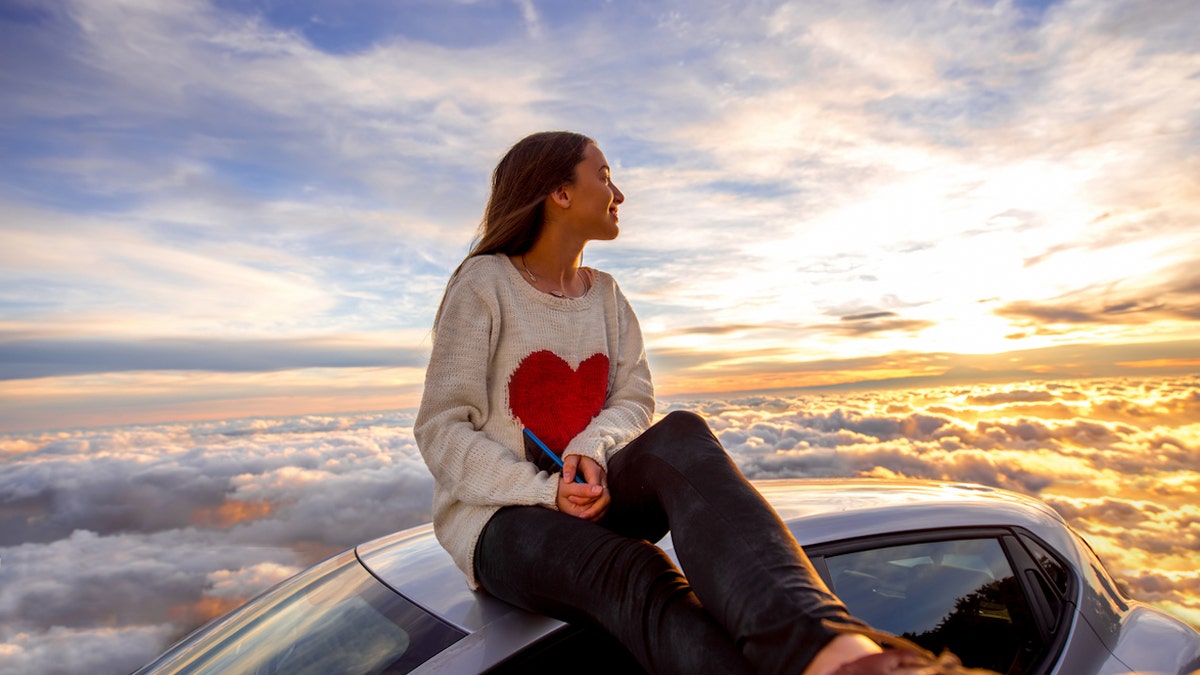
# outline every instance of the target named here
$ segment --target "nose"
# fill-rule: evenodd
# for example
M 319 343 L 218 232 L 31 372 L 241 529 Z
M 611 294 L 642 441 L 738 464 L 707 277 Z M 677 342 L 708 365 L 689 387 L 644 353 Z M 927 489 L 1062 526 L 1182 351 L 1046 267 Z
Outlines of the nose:
M 619 190 L 615 184 L 610 183 L 611 190 L 613 195 L 613 200 L 614 204 L 619 204 L 624 201 L 624 197 L 623 193 Z

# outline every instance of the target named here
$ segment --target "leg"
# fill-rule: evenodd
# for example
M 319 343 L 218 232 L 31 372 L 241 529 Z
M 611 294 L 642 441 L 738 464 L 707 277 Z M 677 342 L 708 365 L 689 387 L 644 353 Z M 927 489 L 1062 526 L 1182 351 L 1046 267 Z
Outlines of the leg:
M 620 640 L 650 673 L 748 673 L 753 672 L 725 631 L 704 611 L 684 576 L 662 551 L 647 541 L 618 535 L 602 526 L 539 507 L 508 507 L 495 514 L 485 527 L 476 550 L 475 563 L 477 578 L 487 592 L 522 608 L 571 621 L 583 621 L 601 627 Z
M 838 634 L 821 621 L 861 626 L 827 588 L 781 520 L 735 466 L 701 417 L 680 411 L 667 416 L 615 456 L 609 465 L 609 483 L 614 502 L 603 523 L 618 532 L 645 537 L 647 514 L 665 511 L 678 557 L 687 579 L 707 611 L 721 624 L 760 673 L 798 672 Z

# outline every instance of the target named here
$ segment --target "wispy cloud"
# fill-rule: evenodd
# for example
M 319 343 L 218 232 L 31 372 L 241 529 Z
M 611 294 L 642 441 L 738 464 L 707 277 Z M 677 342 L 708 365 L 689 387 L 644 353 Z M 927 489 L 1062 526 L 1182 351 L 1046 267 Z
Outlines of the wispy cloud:
M 211 420 L 248 415 L 294 415 L 297 411 L 328 413 L 394 409 L 418 404 L 424 375 L 424 368 L 339 368 L 313 368 L 273 372 L 147 371 L 8 380 L 0 391 L 0 425 L 7 429 L 51 429 L 64 427 L 64 420 L 69 420 L 69 427 L 106 426 L 144 422 Z
M 137 345 L 211 344 L 214 363 L 234 363 L 260 341 L 393 340 L 398 353 L 420 353 L 446 276 L 465 252 L 484 202 L 489 170 L 507 145 L 534 129 L 573 127 L 599 139 L 627 196 L 619 241 L 588 248 L 587 263 L 614 272 L 641 316 L 651 351 L 718 370 L 748 354 L 792 353 L 782 361 L 883 361 L 907 354 L 989 354 L 1074 344 L 1152 343 L 1191 336 L 1197 319 L 1194 262 L 1200 253 L 1194 183 L 1199 92 L 1193 6 L 1121 1 L 929 5 L 858 0 L 834 4 L 693 2 L 548 5 L 534 1 L 416 3 L 401 13 L 388 3 L 146 3 L 73 0 L 52 6 L 24 1 L 0 19 L 5 101 L 0 120 L 0 330 L 53 336 L 47 346 L 115 341 L 129 358 L 110 359 L 123 372 L 147 372 L 179 362 L 151 348 L 137 364 Z M 291 350 L 297 369 L 360 361 L 352 348 L 343 359 L 323 350 Z M 666 393 L 688 391 L 690 372 L 659 372 Z M 777 376 L 782 387 L 831 381 Z M 22 362 L 28 375 L 54 371 Z
M 707 349 L 713 336 L 708 331 L 686 331 L 671 338 L 680 346 L 652 351 L 649 359 L 660 375 L 655 380 L 669 391 L 698 392 L 745 391 L 772 389 L 868 388 L 979 384 L 1033 379 L 1048 379 L 1135 376 L 1192 373 L 1200 361 L 1200 344 L 1191 339 L 1155 343 L 1113 344 L 1076 344 L 982 354 L 923 351 L 894 352 L 875 356 L 816 359 L 785 346 L 767 346 L 770 342 L 759 337 L 773 328 L 769 325 L 753 329 L 732 327 L 728 333 L 717 328 L 720 339 L 736 341 L 743 348 L 732 355 L 719 344 Z M 797 328 L 779 339 L 802 345 L 819 327 Z M 897 330 L 908 329 L 901 323 Z
M 307 368 L 424 367 L 426 355 L 423 351 L 382 344 L 376 341 L 356 341 L 347 336 L 331 339 L 230 340 L 176 339 L 128 340 L 9 336 L 0 333 L 0 380 L 35 378 L 132 371 L 171 370 L 219 372 L 267 372 Z
M 1041 331 L 1060 332 L 1087 326 L 1110 326 L 1114 324 L 1146 325 L 1166 321 L 1194 321 L 1200 318 L 1200 275 L 1193 261 L 1162 270 L 1160 278 L 1152 279 L 1115 280 L 1101 287 L 1091 287 L 1075 290 L 1062 296 L 1041 302 L 1019 301 L 1007 304 L 997 309 L 996 313 L 1011 319 L 1027 332 L 1013 335 L 1021 338 Z

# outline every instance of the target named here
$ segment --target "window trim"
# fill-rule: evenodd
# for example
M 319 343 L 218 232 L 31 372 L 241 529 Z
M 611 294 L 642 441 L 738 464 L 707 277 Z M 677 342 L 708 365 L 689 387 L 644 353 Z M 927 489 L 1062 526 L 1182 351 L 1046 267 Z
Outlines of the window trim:
M 1028 561 L 1022 564 L 1020 583 L 1034 610 L 1036 620 L 1040 620 L 1037 614 L 1039 605 L 1048 602 L 1043 592 L 1042 584 L 1058 596 L 1061 607 L 1055 621 L 1041 630 L 1045 646 L 1042 662 L 1033 674 L 1040 675 L 1050 672 L 1052 666 L 1056 664 L 1066 646 L 1077 612 L 1076 600 L 1083 582 L 1077 569 L 1055 548 L 1032 532 L 1024 528 L 1013 526 L 1013 541 L 1002 541 L 1003 546 L 1016 548 Z M 1061 591 L 1037 562 L 1035 557 L 1023 540 L 1034 542 L 1066 570 L 1067 582 L 1065 591 Z M 1028 579 L 1030 573 L 1041 579 L 1041 585 L 1036 585 Z M 1014 570 L 1018 567 L 1014 559 Z M 1010 550 L 1010 558 L 1015 554 Z

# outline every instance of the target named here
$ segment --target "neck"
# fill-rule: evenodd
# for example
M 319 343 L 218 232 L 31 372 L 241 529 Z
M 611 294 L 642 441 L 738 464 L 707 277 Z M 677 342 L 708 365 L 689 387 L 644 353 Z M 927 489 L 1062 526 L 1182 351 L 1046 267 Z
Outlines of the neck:
M 540 279 L 545 279 L 549 282 L 565 284 L 574 279 L 578 272 L 582 258 L 582 251 L 575 254 L 557 252 L 543 249 L 536 247 L 523 254 L 523 261 L 534 273 Z
M 579 272 L 582 256 L 582 250 L 572 250 L 551 246 L 543 240 L 539 240 L 528 252 L 510 258 L 522 273 L 523 277 L 539 290 L 563 297 L 579 297 L 587 291 L 587 282 Z

